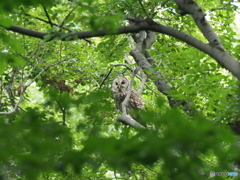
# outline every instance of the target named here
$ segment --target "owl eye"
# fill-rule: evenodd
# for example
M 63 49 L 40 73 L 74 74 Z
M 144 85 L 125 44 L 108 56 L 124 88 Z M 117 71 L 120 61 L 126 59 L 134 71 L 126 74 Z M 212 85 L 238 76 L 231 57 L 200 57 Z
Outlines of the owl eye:
M 118 85 L 117 81 L 115 84 Z
M 125 84 L 125 80 L 124 82 L 123 80 L 121 84 Z

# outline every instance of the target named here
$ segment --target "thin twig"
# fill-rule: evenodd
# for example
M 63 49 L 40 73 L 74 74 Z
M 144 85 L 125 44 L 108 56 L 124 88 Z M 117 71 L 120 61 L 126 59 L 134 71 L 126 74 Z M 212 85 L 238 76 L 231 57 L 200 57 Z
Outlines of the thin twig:
M 143 5 L 141 0 L 138 0 L 138 1 L 144 12 L 147 18 L 148 17 L 149 19 L 149 16 L 146 10 Z
M 92 76 L 90 76 L 92 79 L 97 85 L 97 86 L 101 87 L 100 86 L 97 80 Z
M 25 87 L 29 87 L 34 81 L 35 83 L 35 81 L 42 73 L 46 71 L 53 66 L 54 66 L 63 62 L 67 60 L 68 59 L 63 59 L 65 60 L 57 61 L 55 62 L 46 67 L 36 76 L 35 77 L 34 79 L 24 86 Z
M 72 13 L 78 6 L 78 5 L 74 7 L 67 15 L 62 22 L 60 26 L 60 33 L 62 29 L 62 27 L 63 27 L 65 23 L 68 18 Z
M 24 15 L 28 16 L 43 22 L 46 23 L 50 24 L 50 22 L 41 18 L 37 17 L 27 13 L 24 13 Z M 68 28 L 64 27 L 61 28 L 64 29 L 70 32 L 71 32 L 73 31 Z M 55 23 L 53 23 L 51 24 L 57 27 L 59 27 L 61 26 Z
M 13 109 L 7 112 L 0 112 L 0 114 L 2 114 L 6 115 L 14 113 L 17 109 L 19 104 L 24 100 L 24 99 L 23 95 L 27 88 L 34 82 L 35 82 L 35 81 L 42 73 L 46 71 L 53 66 L 65 61 L 67 60 L 61 60 L 63 61 L 58 61 L 54 63 L 53 63 L 45 68 L 35 76 L 35 78 L 25 85 L 22 87 L 24 87 L 20 94 L 20 97 L 18 101 L 15 105 Z
M 229 11 L 233 9 L 227 8 L 213 8 L 215 9 L 211 9 L 207 12 L 211 12 L 219 10 L 224 10 Z
M 20 97 L 18 101 L 15 105 L 13 109 L 7 112 L 0 112 L 0 114 L 8 115 L 14 113 L 17 109 L 19 104 L 24 100 L 23 96 L 23 92 L 20 96 Z
M 99 87 L 100 90 L 102 86 L 107 79 L 111 73 L 113 69 L 112 67 L 106 76 L 101 83 Z
M 162 7 L 171 0 L 167 0 L 165 1 L 161 4 L 161 8 Z
M 50 24 L 50 22 L 41 18 L 37 17 L 27 13 L 24 13 L 24 15 L 28 16 L 41 21 L 46 23 Z M 62 29 L 66 30 L 70 32 L 74 32 L 72 30 L 66 27 L 59 27 L 61 26 L 55 23 L 53 23 L 51 24 Z M 83 40 L 90 44 L 91 44 L 93 43 L 89 40 L 85 38 L 82 38 Z
M 147 166 L 143 165 L 143 166 L 153 172 L 155 172 L 155 173 L 160 175 L 161 173 L 158 172 L 152 169 Z
M 9 97 L 11 105 L 12 105 L 14 109 L 15 106 L 14 95 L 13 94 L 9 87 L 10 86 L 4 86 L 4 84 L 1 80 L 0 83 L 7 93 Z
M 53 24 L 47 11 L 46 7 L 43 5 L 42 6 L 47 17 L 49 23 L 52 29 L 53 25 Z
M 42 60 L 41 62 L 40 62 L 33 67 L 29 74 L 29 75 L 22 79 L 24 80 L 22 80 L 23 82 L 28 80 L 29 78 L 30 80 L 30 77 L 35 69 L 37 68 L 39 64 L 43 62 Z
M 66 121 L 66 110 L 61 104 L 59 100 L 55 99 L 55 100 L 57 103 L 62 113 L 62 119 L 63 121 L 62 122 L 63 126 L 67 126 Z
M 110 64 L 113 66 L 123 66 L 132 71 L 132 67 L 131 69 L 127 64 L 122 63 L 118 63 L 116 64 Z

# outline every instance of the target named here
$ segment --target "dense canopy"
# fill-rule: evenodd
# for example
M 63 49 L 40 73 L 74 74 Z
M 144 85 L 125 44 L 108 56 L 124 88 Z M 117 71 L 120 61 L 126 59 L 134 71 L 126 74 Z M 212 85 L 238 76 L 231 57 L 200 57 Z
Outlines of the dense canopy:
M 228 179 L 226 176 L 210 176 L 210 172 L 239 172 L 239 146 L 238 136 L 240 132 L 240 91 L 239 87 L 240 73 L 240 50 L 239 8 L 240 4 L 238 0 L 103 0 L 99 1 L 87 0 L 40 0 L 13 0 L 0 2 L 0 149 L 0 179 L 133 179 L 162 180 L 182 179 L 186 180 L 219 179 Z M 130 96 L 131 86 L 141 94 L 145 108 L 129 113 L 126 109 L 126 102 L 130 101 L 127 95 L 120 111 L 116 109 L 111 86 L 114 79 L 122 76 L 128 78 L 131 83 L 127 92 Z

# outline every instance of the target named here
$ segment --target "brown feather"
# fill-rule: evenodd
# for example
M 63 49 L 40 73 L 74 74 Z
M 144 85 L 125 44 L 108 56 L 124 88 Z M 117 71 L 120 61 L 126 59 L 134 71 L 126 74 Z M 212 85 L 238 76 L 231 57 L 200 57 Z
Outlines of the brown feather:
M 122 103 L 127 95 L 127 92 L 129 84 L 129 80 L 128 80 L 124 77 L 117 77 L 113 82 L 112 88 L 115 102 L 116 104 L 116 108 L 121 111 L 122 111 Z M 127 102 L 126 107 L 127 112 L 131 111 L 132 110 L 140 109 L 144 109 L 144 105 L 142 100 L 141 97 L 137 91 L 133 90 L 132 90 L 129 101 Z

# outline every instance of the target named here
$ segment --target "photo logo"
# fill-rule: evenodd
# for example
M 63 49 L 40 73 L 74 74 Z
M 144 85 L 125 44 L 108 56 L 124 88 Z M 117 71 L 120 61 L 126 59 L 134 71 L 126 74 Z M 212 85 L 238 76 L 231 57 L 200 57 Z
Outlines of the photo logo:
M 210 176 L 215 176 L 215 172 L 210 172 Z

